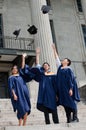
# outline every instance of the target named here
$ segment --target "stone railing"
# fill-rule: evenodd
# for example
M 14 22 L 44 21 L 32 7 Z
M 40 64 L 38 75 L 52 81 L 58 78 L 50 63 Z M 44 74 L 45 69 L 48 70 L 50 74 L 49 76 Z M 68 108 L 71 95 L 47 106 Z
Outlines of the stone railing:
M 21 38 L 15 39 L 15 37 L 5 36 L 3 42 L 3 47 L 2 48 L 16 49 L 23 50 L 35 50 L 34 41 L 34 39 L 30 38 Z

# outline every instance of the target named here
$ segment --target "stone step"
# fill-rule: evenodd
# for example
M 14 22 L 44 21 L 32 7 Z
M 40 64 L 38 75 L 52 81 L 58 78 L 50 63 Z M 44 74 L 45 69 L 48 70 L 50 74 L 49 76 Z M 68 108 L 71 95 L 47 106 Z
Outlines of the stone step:
M 16 114 L 12 111 L 14 110 L 4 109 L 0 109 L 0 117 L 5 115 L 9 115 L 10 117 L 10 115 L 15 116 Z M 42 112 L 39 111 L 35 108 L 31 110 L 31 115 L 30 113 L 31 116 L 38 115 L 40 116 L 43 115 Z M 85 107 L 84 109 L 82 108 L 80 109 L 78 109 L 78 115 L 79 113 L 80 117 L 83 117 L 83 114 L 85 118 L 86 114 L 86 111 L 85 113 L 86 109 Z M 58 108 L 58 115 L 62 117 L 65 116 L 65 112 L 63 108 L 59 107 Z
M 15 117 L 8 118 L 9 116 L 6 118 L 1 118 L 0 122 L 0 126 L 4 126 L 2 125 L 6 126 L 11 125 L 15 126 L 13 125 L 18 125 L 18 121 L 15 115 Z M 44 117 L 39 117 L 41 118 L 37 117 L 32 117 L 28 116 L 27 123 L 27 125 L 34 125 L 38 124 L 36 125 L 41 124 L 45 124 L 44 119 Z M 78 123 L 86 123 L 86 116 L 84 119 L 83 117 L 78 119 L 81 121 Z M 62 123 L 66 122 L 66 117 L 62 118 L 59 118 L 60 123 Z M 51 122 L 53 125 L 52 117 L 51 115 L 50 118 Z
M 16 126 L 9 126 L 5 127 L 5 130 L 29 130 L 27 129 L 32 130 L 79 130 L 77 129 L 82 130 L 86 130 L 86 126 L 84 123 L 83 125 L 79 123 L 73 123 L 69 124 L 65 123 L 66 124 L 57 124 L 43 125 L 35 125 L 21 126 L 22 127 Z
M 10 108 L 8 107 L 12 108 L 11 102 L 10 99 L 0 99 L 0 108 L 4 107 L 5 106 L 6 108 Z M 78 106 L 80 109 L 83 105 L 84 109 L 86 106 L 85 107 L 86 103 L 82 102 L 80 102 L 79 104 L 78 102 Z M 36 101 L 35 101 L 31 99 L 31 104 L 32 108 L 36 107 Z
M 1 118 L 0 122 L 0 126 L 6 126 L 13 125 L 11 126 L 18 125 L 18 121 L 16 115 L 16 113 L 14 113 L 12 107 L 10 99 L 0 99 L 0 118 Z M 36 100 L 35 102 L 32 98 L 31 101 L 32 107 L 31 114 L 28 116 L 27 125 L 34 125 L 45 124 L 44 119 L 44 114 L 36 109 Z M 85 102 L 81 102 L 79 103 L 78 104 L 78 114 L 80 122 L 81 123 L 85 123 L 86 121 L 86 104 Z M 59 106 L 58 109 L 58 114 L 60 123 L 62 123 L 66 122 L 66 117 L 64 109 L 62 106 Z M 53 124 L 52 117 L 51 113 L 50 115 L 50 119 L 52 124 Z
M 0 100 L 0 110 L 3 109 L 12 110 L 13 109 L 10 101 L 8 102 L 1 102 Z M 82 103 L 78 103 L 78 108 L 81 109 L 86 109 L 86 104 Z M 34 103 L 31 103 L 31 108 L 34 109 L 36 108 L 36 103 L 32 102 Z M 59 108 L 62 109 L 64 108 L 60 106 Z

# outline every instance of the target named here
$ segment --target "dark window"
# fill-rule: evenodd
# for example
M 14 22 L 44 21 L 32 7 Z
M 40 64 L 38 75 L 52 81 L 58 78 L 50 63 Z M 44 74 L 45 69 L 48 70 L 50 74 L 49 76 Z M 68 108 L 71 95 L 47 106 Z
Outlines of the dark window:
M 6 72 L 0 72 L 0 98 L 8 98 L 9 97 L 8 90 L 8 73 Z
M 53 20 L 50 20 L 51 31 L 52 35 L 53 43 L 55 43 L 55 45 L 58 53 L 57 45 L 56 44 L 56 40 L 55 33 Z
M 50 0 L 46 0 L 47 5 L 50 6 L 51 6 L 51 4 Z
M 86 25 L 82 25 L 82 29 L 84 37 L 85 45 L 86 47 Z
M 50 20 L 51 31 L 52 33 L 53 42 L 56 43 L 56 40 L 54 27 L 53 20 Z
M 81 1 L 82 0 L 76 0 L 78 9 L 79 12 L 83 12 Z
M 2 18 L 2 14 L 0 14 L 0 47 L 3 47 L 3 25 Z

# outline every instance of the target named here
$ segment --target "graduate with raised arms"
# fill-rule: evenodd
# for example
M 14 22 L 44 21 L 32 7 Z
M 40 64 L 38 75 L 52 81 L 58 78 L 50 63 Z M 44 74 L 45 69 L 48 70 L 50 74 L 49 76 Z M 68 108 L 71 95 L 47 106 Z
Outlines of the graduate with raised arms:
M 75 103 L 80 101 L 80 97 L 78 89 L 76 80 L 73 72 L 70 66 L 71 62 L 71 60 L 67 58 L 65 58 L 61 63 L 58 55 L 56 51 L 55 44 L 52 44 L 52 46 L 56 60 L 57 64 L 57 69 L 58 67 L 57 74 L 57 78 L 56 82 L 57 80 L 58 95 L 59 95 L 58 100 L 59 104 L 63 106 L 65 110 L 67 119 L 67 123 L 74 122 L 79 122 L 79 120 L 77 116 L 77 103 Z M 71 114 L 73 114 L 73 117 L 71 117 Z
M 36 48 L 36 67 L 32 67 L 30 70 L 32 74 L 33 72 L 33 75 L 36 75 L 32 78 L 36 81 L 39 82 L 38 98 L 37 101 L 37 109 L 44 113 L 45 121 L 46 124 L 50 124 L 49 112 L 50 113 L 52 113 L 53 122 L 55 123 L 59 123 L 58 115 L 57 110 L 57 97 L 56 82 L 55 84 L 56 80 L 56 76 L 50 69 L 50 65 L 46 62 L 44 62 L 42 66 L 39 63 L 40 52 L 40 48 Z M 25 68 L 25 76 L 26 74 L 28 78 L 28 68 L 29 67 Z
M 28 69 L 28 79 L 27 76 L 24 74 L 26 69 L 24 69 L 28 66 L 25 67 L 25 60 L 26 54 L 23 54 L 22 57 L 22 68 L 19 70 L 17 65 L 14 65 L 11 70 L 11 74 L 12 73 L 8 80 L 8 84 L 9 92 L 13 108 L 14 112 L 17 112 L 17 117 L 19 121 L 19 126 L 24 125 L 26 125 L 27 117 L 30 114 L 31 110 L 31 106 L 30 99 L 29 90 L 26 84 L 26 82 L 28 82 L 32 80 L 32 75 L 30 71 L 29 73 L 29 66 Z
M 49 63 L 45 62 L 44 62 L 42 66 L 39 63 L 40 52 L 40 48 L 36 48 L 36 67 L 31 69 L 32 72 L 36 74 L 35 78 L 34 79 L 38 82 L 39 82 L 38 98 L 37 103 L 37 109 L 43 112 L 44 112 L 45 122 L 46 124 L 50 124 L 49 113 L 52 113 L 53 122 L 55 123 L 59 123 L 58 115 L 57 110 L 57 97 L 56 92 L 57 94 L 56 85 L 56 75 L 51 71 Z

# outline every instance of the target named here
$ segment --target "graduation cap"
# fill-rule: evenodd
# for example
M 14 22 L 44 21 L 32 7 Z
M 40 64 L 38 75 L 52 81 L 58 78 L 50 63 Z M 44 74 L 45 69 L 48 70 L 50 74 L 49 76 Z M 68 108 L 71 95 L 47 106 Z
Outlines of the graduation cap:
M 51 6 L 45 5 L 44 4 L 41 8 L 42 13 L 45 14 L 49 12 L 51 8 Z
M 35 25 L 31 25 L 33 26 L 27 25 L 29 26 L 30 26 L 27 30 L 30 34 L 34 34 L 33 35 L 37 33 L 37 27 L 36 29 Z
M 12 33 L 16 36 L 16 40 L 19 35 L 21 29 L 17 30 L 16 30 Z

